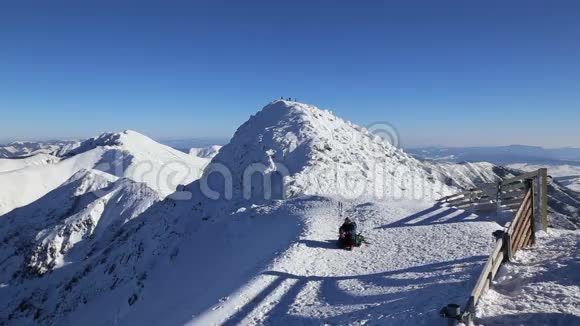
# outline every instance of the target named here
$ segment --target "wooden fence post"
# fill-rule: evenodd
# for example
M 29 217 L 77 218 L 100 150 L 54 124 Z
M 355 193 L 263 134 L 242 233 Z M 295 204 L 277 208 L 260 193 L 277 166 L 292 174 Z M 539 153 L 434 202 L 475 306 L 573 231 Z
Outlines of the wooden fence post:
M 540 168 L 537 172 L 537 176 L 533 180 L 533 214 L 535 225 L 535 231 L 544 230 L 542 231 L 547 231 L 548 224 L 547 215 L 547 205 L 548 207 L 547 198 L 547 168 Z
M 540 168 L 539 173 L 538 180 L 539 178 L 541 185 L 540 189 L 541 195 L 540 203 L 541 207 L 540 211 L 541 217 L 541 226 L 543 231 L 547 231 L 548 223 L 547 215 L 548 201 L 547 177 L 547 168 Z
M 542 224 L 542 218 L 540 213 L 541 211 L 541 183 L 540 170 L 538 170 L 537 175 L 530 180 L 532 184 L 532 217 L 535 227 L 534 232 L 539 231 Z

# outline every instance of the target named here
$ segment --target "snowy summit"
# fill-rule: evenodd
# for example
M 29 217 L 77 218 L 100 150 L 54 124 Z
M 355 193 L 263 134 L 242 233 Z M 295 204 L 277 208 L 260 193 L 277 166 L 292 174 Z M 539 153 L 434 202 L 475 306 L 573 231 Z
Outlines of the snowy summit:
M 222 164 L 231 169 L 235 194 L 241 197 L 244 172 L 248 173 L 248 167 L 253 167 L 272 179 L 272 192 L 289 199 L 298 195 L 318 195 L 339 196 L 345 198 L 371 197 L 380 198 L 438 198 L 450 191 L 447 186 L 432 177 L 427 166 L 388 143 L 370 133 L 366 129 L 335 116 L 332 112 L 302 103 L 280 100 L 269 104 L 239 127 L 230 142 L 221 149 L 212 162 Z M 260 193 L 264 190 L 257 186 L 251 191 Z

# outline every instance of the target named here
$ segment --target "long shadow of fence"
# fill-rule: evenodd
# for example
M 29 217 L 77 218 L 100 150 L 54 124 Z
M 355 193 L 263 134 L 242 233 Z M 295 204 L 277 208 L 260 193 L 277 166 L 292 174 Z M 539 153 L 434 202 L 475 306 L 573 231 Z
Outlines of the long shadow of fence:
M 317 325 L 327 323 L 347 323 L 366 318 L 386 318 L 379 324 L 404 324 L 409 322 L 409 312 L 414 311 L 421 317 L 412 324 L 430 324 L 438 321 L 439 308 L 454 299 L 461 300 L 468 294 L 475 281 L 475 276 L 484 262 L 486 256 L 475 256 L 467 258 L 428 264 L 397 270 L 365 275 L 345 276 L 302 276 L 276 271 L 267 271 L 262 274 L 266 276 L 273 276 L 274 280 L 267 286 L 252 300 L 242 307 L 223 324 L 226 325 L 238 325 L 264 302 L 266 298 L 283 284 L 291 284 L 267 315 L 263 324 L 270 325 L 292 324 L 309 325 Z M 319 287 L 316 300 L 326 306 L 343 307 L 358 307 L 354 309 L 345 309 L 328 317 L 309 317 L 290 313 L 291 308 L 296 302 L 300 302 L 300 293 L 309 282 L 317 282 Z M 378 289 L 381 294 L 375 291 L 368 295 L 358 295 L 349 292 L 340 286 L 343 281 L 356 282 Z M 413 274 L 413 278 L 405 277 L 409 273 Z
M 395 222 L 378 227 L 375 229 L 384 229 L 400 227 L 433 225 L 438 224 L 446 224 L 468 222 L 472 222 L 495 221 L 500 222 L 504 220 L 502 216 L 498 215 L 493 212 L 489 213 L 475 213 L 465 210 L 461 210 L 456 208 L 443 206 L 438 204 L 411 215 Z

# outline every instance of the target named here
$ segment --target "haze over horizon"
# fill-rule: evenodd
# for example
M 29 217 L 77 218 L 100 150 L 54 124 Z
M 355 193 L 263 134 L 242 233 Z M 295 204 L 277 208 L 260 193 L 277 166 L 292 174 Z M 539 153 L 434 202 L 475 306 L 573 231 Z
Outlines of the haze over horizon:
M 552 3 L 532 1 L 469 3 L 457 1 L 359 4 L 333 1 L 297 2 L 286 4 L 258 1 L 240 3 L 210 2 L 174 2 L 171 7 L 160 1 L 121 2 L 101 1 L 33 3 L 3 3 L 0 12 L 0 36 L 3 40 L 3 49 L 0 53 L 0 110 L 3 126 L 0 130 L 0 142 L 22 140 L 88 138 L 105 131 L 132 129 L 159 140 L 192 138 L 229 139 L 239 125 L 271 100 L 284 96 L 335 111 L 338 115 L 363 126 L 386 120 L 399 131 L 402 147 L 437 146 L 487 146 L 519 144 L 548 147 L 580 147 L 580 42 L 580 4 L 569 0 Z

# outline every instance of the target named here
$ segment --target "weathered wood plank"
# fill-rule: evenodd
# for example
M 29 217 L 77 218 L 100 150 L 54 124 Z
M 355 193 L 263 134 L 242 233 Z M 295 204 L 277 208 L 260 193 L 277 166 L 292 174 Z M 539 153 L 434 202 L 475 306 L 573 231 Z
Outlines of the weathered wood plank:
M 526 212 L 525 211 L 531 204 L 530 200 L 532 193 L 531 194 L 531 189 L 529 189 L 524 197 L 524 198 L 512 220 L 510 226 L 507 231 L 510 236 L 513 236 L 513 231 L 516 226 L 518 221 L 521 217 L 521 215 Z
M 501 251 L 503 243 L 503 239 L 497 240 L 493 250 L 480 275 L 473 289 L 471 294 L 474 298 L 474 305 L 476 305 L 480 297 L 485 291 L 485 287 L 489 285 L 488 279 L 490 272 L 493 267 L 494 262 L 494 258 L 496 258 Z
M 532 235 L 534 231 L 529 228 L 528 228 L 521 238 L 521 242 L 519 244 L 519 249 L 525 248 L 527 243 L 531 240 Z
M 467 202 L 471 202 L 471 199 L 468 197 L 463 197 L 450 201 L 449 201 L 445 203 L 451 206 L 455 206 L 455 205 Z
M 533 171 L 531 172 L 525 173 L 515 177 L 501 181 L 500 185 L 502 186 L 510 184 L 521 180 L 533 178 L 538 176 L 539 171 Z
M 517 210 L 520 206 L 520 205 L 516 203 L 517 204 L 504 205 L 500 205 L 500 208 L 505 211 L 517 211 Z
M 502 199 L 517 198 L 522 198 L 525 196 L 526 192 L 523 190 L 516 190 L 518 191 L 513 191 L 502 193 L 501 193 L 499 197 Z
M 471 208 L 471 210 L 478 212 L 493 212 L 497 210 L 497 204 L 495 203 L 489 203 L 491 204 L 483 205 L 479 205 L 475 207 Z
M 514 254 L 521 248 L 522 248 L 524 242 L 524 238 L 527 232 L 531 230 L 531 221 L 533 217 L 532 210 L 532 208 L 529 208 L 527 216 L 526 215 L 524 219 L 521 220 L 521 227 L 517 229 L 515 233 L 514 234 L 515 247 Z
M 502 205 L 504 205 L 508 206 L 512 204 L 521 204 L 523 202 L 523 198 L 517 198 L 513 199 L 503 200 L 501 201 Z
M 447 201 L 456 196 L 466 196 L 468 197 L 470 195 L 479 193 L 483 190 L 477 188 L 473 188 L 471 189 L 456 193 L 452 195 L 444 197 L 445 200 Z
M 530 208 L 532 207 L 528 208 L 526 212 L 519 221 L 518 224 L 514 230 L 513 235 L 511 235 L 512 241 L 512 252 L 515 254 L 520 247 L 517 245 L 519 245 L 519 241 L 522 235 L 522 233 L 524 233 L 526 222 L 530 219 L 529 214 L 531 214 L 532 208 Z
M 493 281 L 503 261 L 504 257 L 504 253 L 505 252 L 501 251 L 494 262 L 490 273 L 491 277 L 492 282 Z
M 503 185 L 500 189 L 501 192 L 504 192 L 512 190 L 521 189 L 526 187 L 526 183 L 521 181 L 518 183 L 511 184 L 504 186 Z
M 543 231 L 547 231 L 548 224 L 547 213 L 547 209 L 548 205 L 547 200 L 547 177 L 548 173 L 547 168 L 543 168 L 541 169 L 540 170 L 540 178 L 542 186 L 541 187 L 542 198 L 541 203 L 541 211 L 542 229 Z

